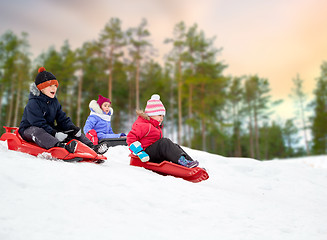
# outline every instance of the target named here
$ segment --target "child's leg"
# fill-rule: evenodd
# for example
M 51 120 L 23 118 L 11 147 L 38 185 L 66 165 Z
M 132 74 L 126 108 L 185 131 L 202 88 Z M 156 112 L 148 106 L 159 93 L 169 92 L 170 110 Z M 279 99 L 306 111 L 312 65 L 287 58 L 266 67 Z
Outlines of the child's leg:
M 150 157 L 150 162 L 152 162 L 159 163 L 165 160 L 173 162 L 178 164 L 178 159 L 183 155 L 185 155 L 185 153 L 177 144 L 173 143 L 170 139 L 166 138 L 162 138 L 157 141 L 145 149 L 145 151 Z
M 55 138 L 55 137 L 48 133 L 42 128 L 31 126 L 24 131 L 24 135 L 23 138 L 27 141 L 34 142 L 39 146 L 46 149 L 49 149 L 55 146 L 59 141 L 59 140 Z
M 89 147 L 92 148 L 94 147 L 94 145 L 91 140 L 88 139 L 85 135 L 86 134 L 81 133 L 81 136 L 79 137 L 74 136 L 73 139 L 75 139 L 83 143 Z
M 109 148 L 109 145 L 105 142 L 97 144 L 99 145 L 94 145 L 91 140 L 89 140 L 82 132 L 80 137 L 72 136 L 68 135 L 69 140 L 74 139 L 75 139 L 83 143 L 94 150 L 95 152 L 99 154 L 103 154 L 106 153 Z
M 183 151 L 183 156 L 184 154 L 185 158 L 191 161 L 195 161 L 181 148 L 178 144 L 174 144 Z

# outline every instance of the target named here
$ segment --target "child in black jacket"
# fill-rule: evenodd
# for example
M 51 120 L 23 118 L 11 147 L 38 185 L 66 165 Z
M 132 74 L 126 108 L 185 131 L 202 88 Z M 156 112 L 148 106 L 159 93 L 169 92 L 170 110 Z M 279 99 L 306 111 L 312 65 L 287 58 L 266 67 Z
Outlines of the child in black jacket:
M 103 154 L 108 150 L 108 146 L 105 144 L 94 146 L 92 142 L 82 133 L 80 128 L 74 125 L 70 118 L 66 116 L 56 96 L 57 89 L 59 84 L 55 76 L 51 72 L 47 72 L 43 66 L 38 71 L 35 81 L 30 87 L 30 93 L 28 102 L 24 110 L 23 116 L 19 128 L 19 133 L 25 141 L 34 142 L 41 147 L 47 149 L 54 147 L 62 147 L 71 153 L 75 152 L 77 145 L 77 141 L 72 141 L 66 145 L 65 142 L 73 139 L 77 139 L 93 149 L 99 154 Z

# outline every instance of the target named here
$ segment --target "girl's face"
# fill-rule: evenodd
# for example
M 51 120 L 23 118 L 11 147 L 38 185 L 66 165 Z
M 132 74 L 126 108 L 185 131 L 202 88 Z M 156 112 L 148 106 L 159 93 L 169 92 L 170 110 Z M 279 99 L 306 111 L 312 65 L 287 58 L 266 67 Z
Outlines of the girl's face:
M 41 90 L 42 93 L 51 98 L 54 98 L 56 94 L 57 90 L 57 86 L 55 85 L 51 85 Z
M 163 115 L 154 115 L 156 116 L 151 116 L 152 119 L 153 117 L 153 119 L 158 121 L 160 124 L 161 125 L 163 121 L 164 117 Z
M 110 110 L 110 103 L 108 102 L 104 102 L 101 107 L 102 111 L 106 114 L 108 114 Z

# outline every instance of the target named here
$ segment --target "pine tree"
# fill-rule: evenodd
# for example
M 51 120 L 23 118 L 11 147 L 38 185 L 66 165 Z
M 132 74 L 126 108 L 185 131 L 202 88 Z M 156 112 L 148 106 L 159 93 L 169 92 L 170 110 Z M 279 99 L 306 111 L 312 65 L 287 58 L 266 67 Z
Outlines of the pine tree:
M 262 146 L 260 149 L 260 153 L 261 159 L 265 159 L 266 160 L 276 158 L 284 158 L 286 155 L 286 151 L 284 142 L 283 138 L 283 134 L 282 127 L 273 121 L 271 125 L 270 126 L 266 123 L 265 122 L 264 126 L 259 128 L 260 135 L 264 136 L 263 137 Z
M 112 99 L 113 84 L 114 66 L 115 62 L 122 56 L 123 56 L 123 52 L 121 48 L 126 45 L 125 33 L 122 31 L 121 27 L 121 23 L 120 19 L 116 18 L 111 18 L 109 22 L 106 25 L 101 34 L 100 38 L 100 42 L 104 49 L 104 53 L 109 64 L 108 65 L 109 78 L 108 81 L 108 93 L 109 99 Z
M 183 56 L 185 47 L 186 35 L 186 27 L 184 22 L 182 21 L 175 25 L 173 32 L 173 38 L 167 38 L 164 43 L 172 43 L 173 47 L 170 54 L 169 60 L 170 60 L 175 63 L 174 64 L 176 70 L 175 71 L 175 76 L 177 84 L 178 112 L 178 120 L 177 141 L 180 145 L 182 141 L 181 139 L 182 137 L 182 89 L 184 80 L 183 79 L 182 64 L 183 66 Z
M 283 134 L 286 144 L 286 157 L 293 157 L 295 152 L 294 151 L 294 147 L 293 145 L 298 143 L 299 142 L 297 136 L 298 130 L 294 123 L 293 119 L 287 119 L 287 120 L 285 123 L 283 130 Z
M 82 48 L 77 50 L 78 68 L 80 72 L 79 81 L 79 88 L 78 92 L 80 92 L 78 101 L 80 105 L 76 106 L 79 108 L 78 113 L 77 119 L 78 119 L 77 123 L 80 127 L 84 123 L 87 118 L 89 114 L 89 104 L 91 100 L 97 99 L 99 93 L 105 95 L 107 87 L 106 82 L 107 77 L 105 71 L 107 67 L 105 58 L 103 58 L 101 45 L 96 41 L 92 42 L 87 42 L 83 44 Z
M 307 134 L 306 130 L 307 128 L 307 123 L 305 113 L 305 104 L 306 96 L 304 92 L 303 91 L 303 81 L 300 77 L 298 73 L 296 77 L 296 78 L 293 79 L 294 87 L 292 90 L 293 94 L 293 96 L 292 96 L 295 100 L 295 102 L 298 108 L 300 114 L 300 118 L 302 123 L 302 128 L 307 155 L 311 154 L 310 153 Z
M 146 29 L 147 24 L 147 20 L 146 19 L 142 19 L 142 20 L 138 27 L 134 28 L 130 28 L 127 32 L 128 37 L 131 48 L 129 49 L 129 53 L 132 58 L 134 63 L 135 63 L 135 71 L 136 69 L 135 78 L 135 83 L 136 105 L 136 109 L 140 109 L 140 92 L 139 94 L 140 81 L 141 61 L 145 59 L 146 58 L 147 50 L 151 45 L 151 43 L 146 39 L 150 36 L 150 32 Z
M 327 62 L 323 62 L 321 66 L 321 74 L 317 81 L 316 88 L 314 92 L 315 98 L 313 103 L 314 107 L 314 113 L 312 121 L 312 125 L 313 145 L 312 150 L 314 154 L 327 154 L 327 123 L 326 125 L 327 119 Z
M 24 96 L 22 92 L 26 91 L 28 83 L 25 79 L 29 79 L 29 68 L 30 64 L 28 48 L 30 47 L 27 39 L 28 35 L 23 32 L 20 37 L 9 31 L 8 31 L 1 36 L 0 43 L 0 70 L 1 74 L 0 83 L 1 87 L 0 96 L 0 121 L 2 125 L 13 126 L 18 126 L 20 119 L 20 115 L 23 110 L 23 106 Z M 5 124 L 3 122 L 2 117 L 6 117 Z M 5 101 L 2 101 L 4 97 Z
M 241 139 L 241 128 L 242 106 L 242 97 L 243 95 L 242 78 L 238 77 L 234 77 L 231 81 L 231 85 L 229 86 L 229 90 L 227 94 L 227 97 L 231 105 L 232 116 L 233 126 L 233 134 L 232 138 L 234 147 L 234 151 L 233 156 L 239 157 L 242 156 Z M 229 108 L 229 105 L 226 107 Z
M 260 117 L 264 117 L 268 108 L 268 104 L 270 100 L 269 91 L 270 93 L 269 83 L 267 79 L 260 78 L 256 76 L 251 76 L 246 80 L 245 85 L 245 100 L 247 104 L 247 108 L 246 108 L 249 119 L 249 140 L 250 154 L 251 158 L 255 158 L 260 159 L 259 131 L 259 123 Z

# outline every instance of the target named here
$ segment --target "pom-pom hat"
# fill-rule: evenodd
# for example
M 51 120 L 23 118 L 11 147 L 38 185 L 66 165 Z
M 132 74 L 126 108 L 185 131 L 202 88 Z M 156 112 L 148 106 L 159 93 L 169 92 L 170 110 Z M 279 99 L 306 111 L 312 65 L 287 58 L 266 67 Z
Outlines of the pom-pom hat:
M 58 88 L 59 84 L 58 81 L 57 81 L 55 76 L 50 72 L 47 72 L 45 68 L 44 67 L 40 67 L 38 70 L 38 73 L 35 79 L 35 84 L 39 90 L 41 90 L 47 87 L 52 85 L 56 85 Z
M 110 105 L 111 103 L 110 99 L 106 98 L 101 95 L 98 95 L 98 99 L 97 102 L 99 105 L 101 109 L 102 104 L 105 102 L 109 102 Z
M 164 115 L 165 115 L 166 111 L 164 106 L 162 102 L 160 100 L 160 96 L 157 94 L 153 94 L 151 97 L 151 99 L 147 101 L 147 104 L 144 112 L 149 116 Z

